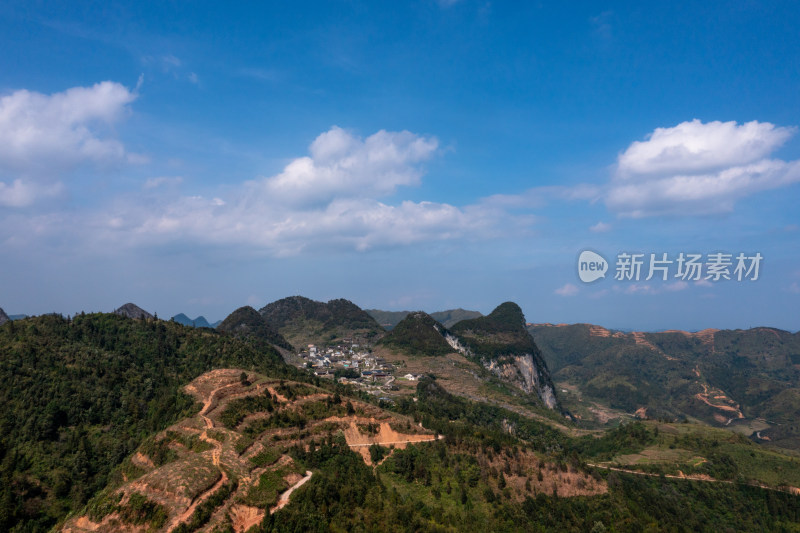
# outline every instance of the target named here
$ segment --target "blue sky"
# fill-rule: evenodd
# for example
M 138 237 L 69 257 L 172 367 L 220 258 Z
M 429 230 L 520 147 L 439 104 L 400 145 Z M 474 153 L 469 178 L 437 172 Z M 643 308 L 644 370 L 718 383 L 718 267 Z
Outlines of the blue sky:
M 565 3 L 422 1 L 405 3 L 309 2 L 220 3 L 4 2 L 0 7 L 0 304 L 9 313 L 109 311 L 130 300 L 164 318 L 180 312 L 216 320 L 245 303 L 257 307 L 295 293 L 322 300 L 345 297 L 366 308 L 439 310 L 458 306 L 487 312 L 505 300 L 517 301 L 531 322 L 589 322 L 616 328 L 655 330 L 769 326 L 800 330 L 800 105 L 800 10 L 794 2 L 761 2 Z M 615 261 L 620 252 L 668 254 L 762 254 L 757 281 L 688 279 L 614 280 Z M 587 285 L 578 279 L 577 257 L 584 248 L 598 251 L 610 262 L 609 276 Z

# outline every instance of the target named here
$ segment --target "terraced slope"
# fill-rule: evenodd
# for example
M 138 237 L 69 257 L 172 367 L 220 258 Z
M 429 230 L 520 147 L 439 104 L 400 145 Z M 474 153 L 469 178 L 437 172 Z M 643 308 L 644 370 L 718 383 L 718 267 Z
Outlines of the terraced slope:
M 89 503 L 86 513 L 67 522 L 61 530 L 65 532 L 99 532 L 138 531 L 145 525 L 151 531 L 180 532 L 230 527 L 235 531 L 244 531 L 261 522 L 268 512 L 273 513 L 289 504 L 293 492 L 299 489 L 314 475 L 291 458 L 290 450 L 342 434 L 349 446 L 372 465 L 370 447 L 375 444 L 402 450 L 410 443 L 433 441 L 436 437 L 400 415 L 389 415 L 376 407 L 358 402 L 344 403 L 326 391 L 306 384 L 276 380 L 237 369 L 222 369 L 205 373 L 184 388 L 203 405 L 197 416 L 185 419 L 152 438 L 124 463 L 117 480 Z

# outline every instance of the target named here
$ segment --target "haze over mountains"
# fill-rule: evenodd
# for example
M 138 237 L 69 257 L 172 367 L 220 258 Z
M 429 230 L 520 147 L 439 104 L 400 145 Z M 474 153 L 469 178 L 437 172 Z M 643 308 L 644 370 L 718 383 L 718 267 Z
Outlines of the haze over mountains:
M 217 327 L 221 321 L 218 321 L 213 324 L 209 323 L 205 317 L 201 315 L 193 319 L 189 317 L 183 313 L 180 313 L 172 317 L 174 321 L 187 326 L 200 327 Z
M 449 328 L 461 320 L 472 318 L 476 318 L 482 316 L 481 312 L 466 310 L 459 308 L 450 310 L 434 312 L 429 314 L 433 319 L 439 322 L 445 327 Z M 373 317 L 382 327 L 388 331 L 395 327 L 398 323 L 410 313 L 410 311 L 384 311 L 376 309 L 369 309 L 364 310 Z

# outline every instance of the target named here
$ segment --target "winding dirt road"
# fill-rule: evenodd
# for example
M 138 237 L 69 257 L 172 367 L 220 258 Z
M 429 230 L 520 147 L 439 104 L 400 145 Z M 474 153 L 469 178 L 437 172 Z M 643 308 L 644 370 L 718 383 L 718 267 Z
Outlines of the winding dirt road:
M 199 438 L 213 446 L 212 455 L 213 464 L 219 469 L 221 475 L 216 483 L 193 500 L 189 507 L 172 521 L 166 531 L 171 532 L 181 524 L 189 520 L 198 506 L 213 494 L 228 481 L 227 473 L 221 467 L 221 461 L 222 443 L 208 436 L 208 430 L 215 427 L 213 420 L 207 414 L 217 406 L 214 403 L 216 394 L 223 389 L 238 385 L 236 384 L 230 384 L 213 390 L 205 401 L 199 415 L 203 419 L 205 427 Z
M 291 494 L 298 488 L 310 480 L 313 474 L 311 471 L 306 471 L 306 475 L 291 487 L 281 494 L 279 498 L 278 502 L 274 507 L 270 509 L 270 514 L 273 514 L 285 506 L 289 503 Z

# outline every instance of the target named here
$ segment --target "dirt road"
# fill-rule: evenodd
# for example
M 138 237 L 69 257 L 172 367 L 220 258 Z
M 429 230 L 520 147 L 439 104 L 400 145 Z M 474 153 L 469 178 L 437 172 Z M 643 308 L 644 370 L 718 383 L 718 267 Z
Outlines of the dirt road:
M 273 514 L 288 504 L 291 494 L 298 488 L 310 480 L 313 474 L 311 471 L 306 471 L 306 475 L 291 487 L 281 494 L 279 498 L 278 502 L 274 507 L 270 509 L 270 514 Z

